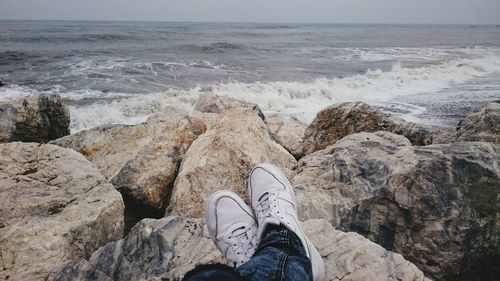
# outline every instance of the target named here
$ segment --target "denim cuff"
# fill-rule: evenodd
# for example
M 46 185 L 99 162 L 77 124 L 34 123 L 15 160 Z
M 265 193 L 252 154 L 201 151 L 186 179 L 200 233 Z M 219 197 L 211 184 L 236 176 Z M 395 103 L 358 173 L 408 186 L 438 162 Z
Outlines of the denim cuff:
M 198 281 L 215 280 L 234 281 L 238 281 L 240 280 L 239 276 L 233 268 L 224 264 L 214 263 L 212 264 L 205 264 L 196 266 L 195 268 L 184 275 L 182 281 Z

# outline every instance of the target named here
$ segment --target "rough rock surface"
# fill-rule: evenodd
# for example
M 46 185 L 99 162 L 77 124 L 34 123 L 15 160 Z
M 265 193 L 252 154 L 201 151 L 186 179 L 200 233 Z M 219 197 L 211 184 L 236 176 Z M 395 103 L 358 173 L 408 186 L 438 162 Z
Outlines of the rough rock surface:
M 249 108 L 255 111 L 262 120 L 266 120 L 265 116 L 258 105 L 256 104 L 243 101 L 231 97 L 225 96 L 221 96 L 210 93 L 202 93 L 199 97 L 194 107 L 194 110 L 207 113 L 221 113 L 227 110 L 233 109 L 238 107 Z
M 195 140 L 187 152 L 180 168 L 172 193 L 171 202 L 167 210 L 167 214 L 173 214 L 191 217 L 202 217 L 205 200 L 215 191 L 223 189 L 231 190 L 245 198 L 246 194 L 246 187 L 248 174 L 255 165 L 262 162 L 268 162 L 273 163 L 290 175 L 292 166 L 296 163 L 295 159 L 283 148 L 272 140 L 269 135 L 265 124 L 251 109 L 237 108 L 223 113 L 207 132 Z
M 306 130 L 303 139 L 302 147 L 299 152 L 300 157 L 325 148 L 346 136 L 354 133 L 361 132 L 389 131 L 407 137 L 413 145 L 418 145 L 420 146 L 435 143 L 433 136 L 435 133 L 439 138 L 439 142 L 448 142 L 444 136 L 447 134 L 439 129 L 404 121 L 405 120 L 385 113 L 367 104 L 360 102 L 347 102 L 333 105 L 324 109 L 318 113 L 316 117 Z
M 15 142 L 0 145 L 0 262 L 0 280 L 45 280 L 55 267 L 64 262 L 80 258 L 88 258 L 95 250 L 111 241 L 121 239 L 123 232 L 123 202 L 121 196 L 83 156 L 71 150 L 52 145 Z
M 69 134 L 70 117 L 69 111 L 58 96 L 50 95 L 42 95 L 38 96 L 32 96 L 20 99 L 10 102 L 0 102 L 0 143 L 7 142 L 17 141 L 45 143 L 49 141 Z
M 273 114 L 268 116 L 266 122 L 268 129 L 270 135 L 272 139 L 282 146 L 293 155 L 296 155 L 301 143 L 302 137 L 307 127 L 307 125 L 302 122 L 294 117 L 285 117 L 277 114 Z
M 81 153 L 97 167 L 101 172 L 124 196 L 126 203 L 136 204 L 136 208 L 141 208 L 148 212 L 162 214 L 169 200 L 171 190 L 181 161 L 186 151 L 194 140 L 207 129 L 203 120 L 195 115 L 167 107 L 165 111 L 152 116 L 144 123 L 137 125 L 111 125 L 98 127 L 56 140 L 51 143 L 61 146 L 71 148 Z
M 456 137 L 456 141 L 483 141 L 500 143 L 500 101 L 489 103 L 479 107 L 470 114 L 463 120 L 460 123 L 457 128 Z
M 500 177 L 500 145 L 491 143 L 459 143 L 424 146 L 409 146 L 403 137 L 386 132 L 360 133 L 347 136 L 332 146 L 301 159 L 297 165 L 297 175 L 291 180 L 296 189 L 301 219 L 324 218 L 330 221 L 334 227 L 346 231 L 355 231 L 390 250 L 400 253 L 414 263 L 430 277 L 440 280 L 493 280 L 499 274 L 500 254 L 500 225 L 499 219 Z
M 214 262 L 224 262 L 223 257 L 210 239 L 204 226 L 200 219 L 191 219 L 171 216 L 158 220 L 149 219 L 139 222 L 125 239 L 111 243 L 100 249 L 92 255 L 88 261 L 82 259 L 65 264 L 50 277 L 56 280 L 97 280 L 180 280 L 184 274 L 196 265 Z M 387 251 L 380 246 L 355 233 L 346 233 L 335 230 L 324 220 L 311 220 L 304 223 L 304 228 L 313 242 L 318 248 L 325 262 L 327 280 L 388 280 L 409 281 L 426 280 L 422 272 L 400 255 Z

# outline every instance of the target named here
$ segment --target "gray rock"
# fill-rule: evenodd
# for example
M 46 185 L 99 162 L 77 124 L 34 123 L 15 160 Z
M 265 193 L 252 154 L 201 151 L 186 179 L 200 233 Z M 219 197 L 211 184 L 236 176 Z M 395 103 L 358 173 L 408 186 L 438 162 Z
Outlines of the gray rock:
M 456 137 L 456 141 L 483 141 L 500 143 L 500 101 L 492 102 L 481 106 L 476 109 L 463 120 L 459 124 L 457 128 Z
M 257 104 L 241 101 L 237 99 L 231 97 L 225 96 L 221 96 L 210 93 L 201 93 L 194 107 L 194 110 L 207 113 L 221 113 L 228 110 L 240 107 L 249 108 L 255 111 L 264 122 L 266 119 L 265 115 Z
M 1 204 L 0 215 L 0 280 L 46 280 L 50 273 L 61 263 L 81 258 L 88 258 L 95 250 L 111 241 L 121 239 L 123 234 L 123 202 L 121 196 L 83 156 L 71 150 L 52 145 L 15 142 L 0 145 L 0 200 Z
M 7 142 L 17 141 L 45 143 L 49 141 L 70 134 L 69 130 L 70 118 L 69 111 L 58 96 L 50 95 L 42 95 L 38 96 L 32 96 L 9 102 L 0 102 L 0 143 Z
M 297 154 L 297 150 L 300 148 L 300 144 L 307 125 L 303 123 L 295 117 L 285 117 L 277 114 L 273 114 L 268 116 L 266 122 L 268 129 L 270 135 L 272 139 L 282 146 L 294 156 Z
M 360 102 L 347 102 L 333 105 L 324 109 L 318 113 L 316 117 L 306 130 L 303 139 L 303 143 L 298 155 L 300 157 L 325 148 L 346 136 L 354 133 L 361 132 L 389 131 L 407 137 L 413 145 L 426 145 L 434 143 L 434 135 L 439 135 L 439 142 L 448 142 L 447 133 L 438 129 L 422 125 L 404 121 L 403 119 L 389 115 L 367 104 Z
M 139 222 L 125 239 L 111 243 L 95 252 L 88 261 L 81 259 L 63 265 L 51 275 L 51 279 L 64 281 L 77 280 L 180 280 L 185 273 L 200 264 L 205 264 L 213 262 L 224 262 L 223 257 L 209 238 L 206 228 L 200 219 L 190 219 L 179 217 L 167 217 L 160 220 L 147 219 Z M 311 220 L 304 223 L 304 227 L 313 243 L 317 246 L 325 262 L 327 280 L 388 280 L 409 281 L 426 280 L 422 272 L 400 255 L 387 251 L 378 245 L 355 233 L 345 233 L 334 229 L 324 220 Z
M 334 227 L 346 231 L 355 231 L 388 249 L 401 254 L 416 265 L 430 277 L 440 280 L 494 280 L 500 273 L 497 266 L 500 262 L 500 229 L 499 218 L 500 146 L 492 143 L 460 143 L 422 146 L 407 146 L 401 136 L 386 132 L 380 133 L 360 133 L 347 136 L 335 144 L 301 159 L 296 168 L 297 175 L 291 180 L 296 189 L 301 219 L 324 218 L 331 222 Z
M 206 130 L 205 122 L 196 115 L 168 107 L 164 111 L 151 116 L 146 122 L 138 125 L 119 125 L 103 126 L 82 132 L 50 142 L 60 146 L 71 148 L 81 153 L 97 167 L 101 172 L 124 196 L 127 206 L 129 205 L 137 212 L 143 212 L 145 216 L 162 216 L 165 208 L 169 201 L 171 192 L 182 158 L 193 141 Z
M 202 217 L 205 200 L 214 192 L 221 189 L 232 190 L 246 199 L 246 187 L 248 174 L 255 165 L 262 162 L 268 162 L 273 163 L 281 168 L 291 176 L 291 169 L 297 161 L 286 150 L 272 140 L 269 135 L 265 123 L 249 108 L 237 108 L 222 113 L 220 117 L 205 133 L 195 140 L 187 152 L 181 165 L 172 193 L 171 201 L 167 209 L 166 215 L 172 214 L 193 217 Z

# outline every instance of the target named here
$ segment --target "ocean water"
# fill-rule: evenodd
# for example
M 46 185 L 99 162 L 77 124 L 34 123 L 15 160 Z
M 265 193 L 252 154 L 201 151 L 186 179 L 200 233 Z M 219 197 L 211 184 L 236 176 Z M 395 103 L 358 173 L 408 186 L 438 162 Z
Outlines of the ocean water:
M 38 93 L 55 93 L 61 95 L 71 110 L 71 130 L 75 132 L 108 123 L 134 124 L 144 121 L 150 113 L 166 105 L 192 109 L 200 92 L 208 91 L 258 103 L 264 111 L 296 116 L 309 123 L 318 111 L 332 103 L 361 100 L 412 121 L 450 128 L 454 128 L 460 119 L 473 107 L 483 102 L 500 99 L 500 26 L 472 25 L 357 25 L 333 24 L 184 23 L 32 21 L 0 21 L 0 80 L 7 85 L 0 88 L 0 101 Z

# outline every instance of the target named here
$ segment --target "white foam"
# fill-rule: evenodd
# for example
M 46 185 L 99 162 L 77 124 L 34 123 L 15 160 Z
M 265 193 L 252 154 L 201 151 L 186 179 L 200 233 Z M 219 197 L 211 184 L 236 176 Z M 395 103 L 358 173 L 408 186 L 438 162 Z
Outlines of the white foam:
M 92 128 L 99 125 L 108 124 L 137 124 L 145 121 L 150 114 L 160 110 L 166 106 L 171 105 L 188 111 L 193 109 L 193 106 L 196 100 L 196 93 L 199 89 L 193 89 L 193 91 L 168 91 L 161 93 L 143 95 L 139 95 L 129 98 L 117 100 L 110 102 L 99 102 L 94 104 L 83 106 L 70 106 L 71 122 L 71 129 L 72 133 Z
M 13 84 L 9 84 L 9 85 L 1 87 L 0 88 L 0 101 L 9 101 L 33 95 L 39 94 L 40 92 L 34 89 L 27 87 L 17 85 Z
M 411 60 L 423 62 L 424 61 L 432 61 L 457 58 L 457 56 L 468 57 L 475 57 L 477 58 L 494 55 L 499 49 L 480 46 L 461 48 L 431 48 L 392 47 L 370 48 L 355 48 L 321 47 L 302 49 L 299 53 L 299 55 L 303 53 L 308 55 L 313 54 L 322 58 L 334 61 L 335 60 L 352 62 L 353 61 L 358 61 L 373 62 L 378 61 Z
M 259 104 L 265 112 L 275 112 L 287 115 L 296 116 L 309 123 L 318 111 L 334 103 L 350 101 L 362 101 L 373 104 L 380 104 L 392 102 L 398 97 L 408 95 L 439 92 L 450 87 L 455 83 L 463 83 L 475 78 L 486 76 L 495 73 L 500 73 L 500 57 L 493 55 L 470 59 L 455 59 L 413 68 L 395 64 L 390 71 L 369 70 L 362 74 L 341 78 L 319 78 L 311 81 L 301 82 L 297 81 L 289 82 L 283 81 L 263 83 L 228 83 L 211 85 L 212 92 L 219 95 L 224 95 Z M 84 98 L 98 99 L 90 105 L 71 106 L 71 128 L 72 132 L 88 129 L 103 124 L 136 124 L 142 122 L 153 112 L 167 105 L 191 110 L 201 90 L 199 87 L 188 90 L 168 90 L 162 93 L 142 94 L 104 93 L 98 91 L 86 90 L 67 92 L 63 89 L 55 87 L 53 91 L 62 95 L 65 99 L 78 100 Z M 0 100 L 10 99 L 38 93 L 38 91 L 24 87 L 12 85 L 0 88 Z M 426 108 L 416 107 L 406 118 L 412 120 L 415 114 L 424 112 Z M 119 98 L 113 101 L 99 101 L 100 98 Z
M 230 96 L 259 104 L 266 111 L 279 112 L 300 117 L 309 123 L 316 113 L 323 108 L 334 103 L 352 101 L 364 101 L 370 103 L 389 101 L 399 96 L 440 91 L 455 83 L 464 82 L 474 78 L 500 72 L 500 57 L 493 56 L 477 59 L 457 59 L 415 68 L 406 68 L 397 63 L 390 71 L 384 72 L 380 70 L 369 70 L 363 74 L 342 78 L 327 79 L 323 78 L 308 82 L 279 82 L 246 84 L 242 83 L 219 84 L 212 87 L 215 94 Z

